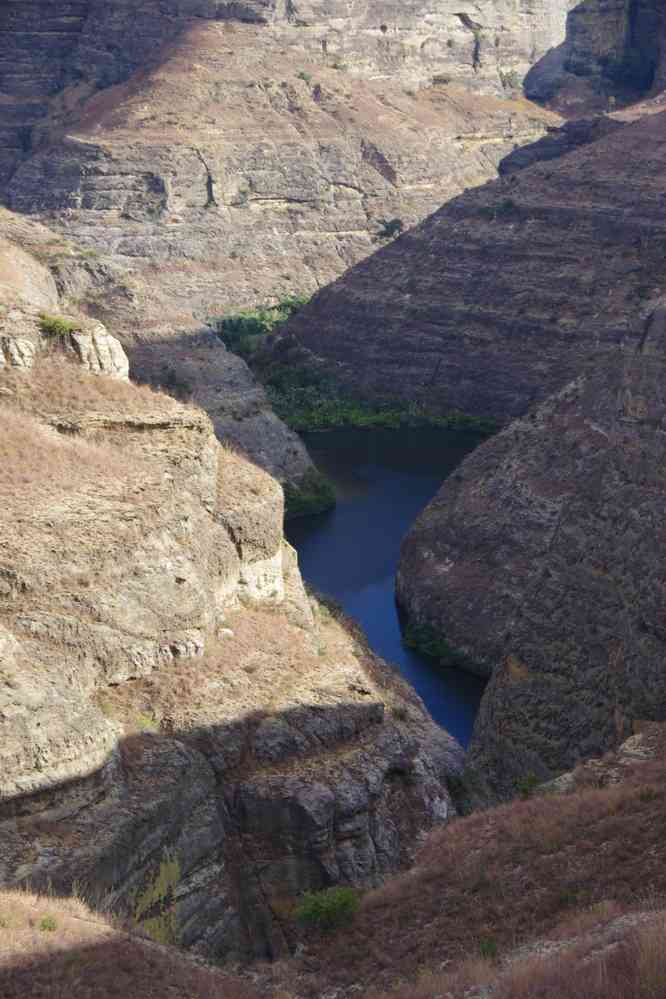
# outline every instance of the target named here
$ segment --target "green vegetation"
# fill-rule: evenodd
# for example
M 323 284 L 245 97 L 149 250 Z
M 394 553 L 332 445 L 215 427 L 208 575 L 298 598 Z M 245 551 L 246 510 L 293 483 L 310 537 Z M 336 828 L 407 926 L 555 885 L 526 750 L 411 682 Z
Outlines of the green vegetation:
M 210 322 L 229 350 L 244 358 L 264 385 L 275 413 L 292 429 L 299 432 L 349 428 L 374 429 L 397 429 L 405 427 L 431 427 L 470 432 L 484 438 L 494 433 L 499 429 L 494 420 L 466 416 L 458 411 L 446 414 L 435 413 L 419 403 L 393 399 L 371 402 L 355 398 L 331 376 L 313 367 L 263 357 L 261 349 L 271 335 L 309 301 L 308 295 L 290 295 L 281 298 L 276 304 L 236 311 Z M 287 496 L 294 510 L 298 504 L 295 496 Z M 314 492 L 318 494 L 326 488 L 319 482 Z M 316 503 L 317 509 L 327 508 Z
M 356 399 L 331 377 L 310 367 L 272 363 L 267 367 L 260 368 L 258 373 L 265 385 L 270 401 L 277 415 L 293 429 L 300 432 L 347 428 L 374 429 L 398 429 L 406 427 L 437 427 L 471 432 L 483 436 L 488 436 L 497 431 L 497 424 L 489 419 L 468 417 L 461 413 L 438 414 L 417 403 L 388 399 L 384 401 L 372 402 Z
M 527 799 L 531 797 L 535 794 L 536 790 L 541 782 L 537 775 L 531 772 L 516 781 L 516 790 L 519 796 L 524 799 Z
M 303 70 L 302 70 L 297 73 L 297 78 L 302 80 L 308 84 L 310 84 L 312 80 L 312 75 Z
M 328 478 L 314 468 L 310 468 L 297 485 L 289 483 L 284 485 L 285 505 L 285 519 L 288 520 L 323 512 L 333 508 L 336 503 L 336 495 L 333 485 Z
M 133 898 L 133 919 L 152 940 L 165 945 L 175 945 L 177 941 L 177 931 L 175 909 L 173 896 L 181 877 L 180 862 L 170 853 L 165 850 L 156 878 L 141 891 L 135 891 Z M 156 911 L 157 915 L 150 915 Z
M 41 332 L 44 336 L 51 337 L 63 337 L 75 332 L 79 332 L 81 328 L 79 323 L 61 316 L 56 316 L 46 313 L 40 313 L 39 320 L 39 324 Z
M 429 625 L 410 624 L 406 629 L 403 638 L 403 643 L 406 648 L 414 649 L 423 655 L 437 661 L 442 667 L 469 668 L 474 672 L 474 665 L 469 656 L 449 644 L 447 640 Z
M 349 887 L 334 887 L 315 892 L 309 892 L 303 895 L 294 911 L 295 918 L 298 923 L 305 927 L 328 931 L 351 922 L 359 906 L 359 898 L 357 892 Z
M 55 932 L 57 928 L 57 923 L 56 919 L 52 916 L 45 916 L 40 919 L 38 926 L 41 932 Z
M 479 943 L 479 952 L 481 957 L 485 960 L 493 961 L 497 958 L 498 950 L 497 942 L 492 938 L 482 938 Z
M 276 305 L 260 306 L 254 309 L 239 310 L 219 319 L 212 320 L 212 324 L 228 349 L 247 360 L 263 345 L 267 336 L 286 321 L 309 301 L 309 295 L 290 295 L 280 299 Z
M 134 721 L 137 730 L 143 732 L 159 732 L 159 723 L 151 716 L 146 713 L 140 712 L 136 714 Z

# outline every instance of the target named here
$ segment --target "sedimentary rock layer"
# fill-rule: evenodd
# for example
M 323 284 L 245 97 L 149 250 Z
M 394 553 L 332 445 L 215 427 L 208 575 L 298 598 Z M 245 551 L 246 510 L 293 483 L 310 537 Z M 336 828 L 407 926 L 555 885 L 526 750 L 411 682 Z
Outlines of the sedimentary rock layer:
M 297 480 L 309 466 L 304 450 L 269 413 L 266 399 L 243 362 L 226 354 L 207 324 L 232 307 L 252 305 L 290 293 L 314 291 L 376 248 L 385 219 L 414 224 L 451 196 L 492 176 L 502 155 L 540 135 L 557 118 L 523 100 L 519 84 L 532 61 L 563 38 L 565 5 L 537 4 L 520 18 L 509 3 L 363 2 L 350 11 L 347 4 L 191 1 L 180 3 L 84 0 L 64 5 L 42 1 L 5 4 L 0 12 L 0 138 L 5 202 L 16 211 L 40 218 L 86 254 L 84 260 L 57 260 L 60 289 L 92 316 L 110 324 L 128 350 L 135 374 L 193 398 L 208 411 L 220 436 L 230 437 L 279 478 Z
M 469 456 L 415 523 L 404 544 L 398 580 L 398 594 L 413 620 L 433 627 L 469 657 L 471 667 L 491 675 L 475 728 L 468 763 L 497 790 L 510 794 L 529 773 L 544 778 L 617 745 L 640 721 L 666 719 L 666 674 L 663 667 L 664 643 L 663 526 L 665 510 L 666 424 L 664 313 L 661 306 L 646 325 L 641 343 L 634 352 L 598 354 L 595 371 L 579 378 Z
M 612 119 L 606 129 L 591 123 L 589 141 L 581 125 L 570 143 L 564 142 L 555 161 L 546 142 L 537 151 L 546 159 L 452 200 L 430 218 L 329 285 L 287 325 L 280 351 L 288 350 L 293 363 L 314 364 L 364 398 L 397 398 L 444 412 L 451 409 L 504 422 L 521 414 L 591 365 L 608 349 L 634 349 L 642 340 L 646 320 L 661 289 L 666 228 L 661 180 L 666 117 L 657 101 L 645 118 L 629 123 Z
M 75 886 L 102 905 L 127 914 L 156 936 L 219 958 L 287 954 L 292 938 L 280 915 L 299 891 L 339 883 L 370 885 L 408 861 L 422 831 L 453 814 L 445 777 L 460 768 L 461 748 L 431 721 L 415 694 L 384 664 L 365 651 L 361 638 L 306 597 L 293 551 L 282 538 L 283 496 L 278 482 L 218 442 L 206 414 L 151 391 L 48 357 L 27 372 L 15 367 L 0 371 L 0 791 L 0 880 L 70 893 Z

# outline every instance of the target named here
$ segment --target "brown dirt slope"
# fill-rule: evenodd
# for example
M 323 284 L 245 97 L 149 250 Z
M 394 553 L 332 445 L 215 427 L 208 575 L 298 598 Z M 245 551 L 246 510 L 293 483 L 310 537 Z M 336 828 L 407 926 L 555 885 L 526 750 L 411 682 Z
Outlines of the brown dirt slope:
M 633 948 L 632 930 L 663 908 L 666 889 L 663 830 L 666 819 L 665 748 L 663 729 L 658 726 L 632 741 L 626 760 L 622 754 L 597 771 L 592 785 L 583 773 L 574 793 L 533 797 L 465 817 L 430 836 L 413 869 L 366 896 L 355 922 L 330 940 L 310 939 L 307 952 L 284 984 L 298 996 L 318 996 L 326 988 L 340 990 L 339 995 L 395 995 L 397 999 L 416 999 L 449 994 L 458 999 L 471 987 L 496 984 L 503 999 L 581 996 L 664 997 L 663 918 L 657 925 L 660 960 L 653 982 L 654 992 L 619 988 L 625 978 L 617 978 L 617 990 L 576 992 L 571 979 L 586 983 L 585 958 L 610 958 L 615 939 Z M 618 963 L 623 975 L 635 975 L 632 956 Z M 542 959 L 555 956 L 554 967 Z
M 461 769 L 462 749 L 428 717 L 418 697 L 389 667 L 366 651 L 362 637 L 305 593 L 293 549 L 283 539 L 283 490 L 268 474 L 218 442 L 205 413 L 144 387 L 84 371 L 55 357 L 44 357 L 27 372 L 11 367 L 0 374 L 0 884 L 72 892 L 76 885 L 102 909 L 134 914 L 152 936 L 219 958 L 274 957 L 288 952 L 294 933 L 281 914 L 299 892 L 334 884 L 375 885 L 409 861 L 423 832 L 454 814 L 445 776 Z
M 177 999 L 255 999 L 257 992 L 239 978 L 196 962 L 186 955 L 137 935 L 106 919 L 77 899 L 40 896 L 18 891 L 0 891 L 0 991 L 4 999 L 54 999 L 67 996 L 71 999 L 163 999 L 167 996 Z

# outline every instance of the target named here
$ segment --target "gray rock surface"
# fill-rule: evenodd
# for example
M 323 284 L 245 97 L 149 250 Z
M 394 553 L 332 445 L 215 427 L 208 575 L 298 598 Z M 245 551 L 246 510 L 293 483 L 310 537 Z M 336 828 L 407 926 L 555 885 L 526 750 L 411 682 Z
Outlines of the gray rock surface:
M 415 693 L 365 648 L 362 637 L 308 598 L 282 529 L 283 493 L 278 483 L 243 457 L 218 443 L 207 416 L 170 398 L 50 357 L 30 371 L 0 370 L 0 784 L 0 882 L 70 892 L 77 886 L 102 906 L 126 913 L 154 935 L 221 959 L 287 955 L 294 939 L 284 909 L 299 892 L 338 883 L 370 886 L 408 862 L 426 830 L 454 814 L 445 779 L 462 768 L 462 749 L 430 719 Z
M 412 528 L 403 546 L 398 582 L 399 597 L 414 620 L 430 625 L 468 656 L 476 669 L 492 674 L 481 705 L 468 758 L 469 764 L 499 792 L 511 792 L 517 782 L 531 773 L 542 779 L 618 745 L 640 721 L 666 719 L 666 681 L 662 619 L 665 602 L 661 532 L 665 498 L 662 477 L 666 459 L 663 306 L 656 306 L 647 320 L 640 350 L 599 356 L 595 367 L 473 453 L 446 483 Z
M 337 380 L 355 396 L 367 399 L 390 399 L 444 413 L 456 411 L 505 423 L 577 376 L 607 350 L 637 347 L 643 338 L 645 307 L 662 291 L 662 244 L 666 236 L 659 167 L 666 116 L 660 103 L 649 102 L 631 111 L 636 121 L 618 115 L 610 126 L 569 129 L 573 140 L 559 142 L 555 160 L 541 142 L 533 152 L 537 162 L 458 197 L 323 290 L 285 326 L 275 346 L 274 360 L 311 366 Z
M 88 371 L 126 380 L 129 376 L 129 361 L 121 344 L 100 322 L 62 308 L 57 288 L 51 271 L 32 254 L 27 252 L 16 242 L 0 235 L 0 367 L 31 368 L 39 354 L 55 352 L 71 358 Z M 43 327 L 43 317 L 64 321 L 63 334 L 47 335 Z
M 220 437 L 231 439 L 282 480 L 297 481 L 311 465 L 301 444 L 271 413 L 265 396 L 242 361 L 229 355 L 206 332 L 208 322 L 232 308 L 253 306 L 289 293 L 314 291 L 376 248 L 383 219 L 400 218 L 406 227 L 420 220 L 452 196 L 493 176 L 501 156 L 541 135 L 557 118 L 523 100 L 519 84 L 532 62 L 563 38 L 567 3 L 538 2 L 519 14 L 513 2 L 365 0 L 361 3 L 265 2 L 78 0 L 32 0 L 0 9 L 0 176 L 0 194 L 14 210 L 41 219 L 74 247 L 74 254 L 52 253 L 51 264 L 63 292 L 120 336 L 136 376 L 193 399 L 207 410 Z

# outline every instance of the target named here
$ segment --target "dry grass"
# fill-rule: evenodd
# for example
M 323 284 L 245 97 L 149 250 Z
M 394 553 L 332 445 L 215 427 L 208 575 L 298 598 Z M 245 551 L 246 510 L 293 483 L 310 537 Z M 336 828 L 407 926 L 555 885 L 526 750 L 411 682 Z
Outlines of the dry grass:
M 121 929 L 92 912 L 77 899 L 45 898 L 21 892 L 0 891 L 0 994 L 3 999 L 168 999 L 257 999 L 257 993 L 239 979 L 203 965 L 178 951 L 159 946 Z
M 388 991 L 400 980 L 412 983 L 396 996 L 421 996 L 416 981 L 427 969 L 455 976 L 468 958 L 497 955 L 499 962 L 518 947 L 555 934 L 556 938 L 602 928 L 620 912 L 637 908 L 647 888 L 658 898 L 666 889 L 666 756 L 662 745 L 658 759 L 627 769 L 624 783 L 603 789 L 584 789 L 572 795 L 541 797 L 513 803 L 455 821 L 431 834 L 414 870 L 366 896 L 352 931 L 342 930 L 320 954 L 329 984 L 346 986 L 360 982 Z
M 0 388 L 9 391 L 11 404 L 20 410 L 35 414 L 77 413 L 90 410 L 121 411 L 129 415 L 138 411 L 174 411 L 182 409 L 182 405 L 172 398 L 149 387 L 101 375 L 93 375 L 80 366 L 63 359 L 46 357 L 38 359 L 29 374 L 12 369 L 3 370 L 0 374 Z
M 655 924 L 629 931 L 619 943 L 609 945 L 600 956 L 587 955 L 584 948 L 574 948 L 547 959 L 534 957 L 511 968 L 509 972 L 498 979 L 493 994 L 494 999 L 577 999 L 589 999 L 666 999 L 666 918 L 662 916 Z
M 129 469 L 127 458 L 117 449 L 109 445 L 99 445 L 75 438 L 66 438 L 40 423 L 32 417 L 6 405 L 0 405 L 0 496 L 6 508 L 10 502 L 32 502 L 41 494 L 50 496 L 61 495 L 101 480 L 122 482 L 127 477 Z

